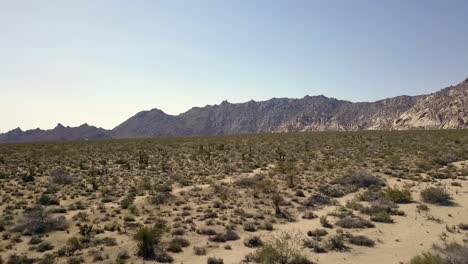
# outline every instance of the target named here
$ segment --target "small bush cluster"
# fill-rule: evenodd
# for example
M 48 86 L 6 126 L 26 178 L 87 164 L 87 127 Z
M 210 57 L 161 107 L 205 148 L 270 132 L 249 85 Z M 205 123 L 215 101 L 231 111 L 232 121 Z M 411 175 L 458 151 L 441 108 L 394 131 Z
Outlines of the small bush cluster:
M 448 192 L 444 189 L 439 187 L 430 187 L 420 192 L 423 201 L 427 203 L 441 205 L 453 205 L 452 198 Z

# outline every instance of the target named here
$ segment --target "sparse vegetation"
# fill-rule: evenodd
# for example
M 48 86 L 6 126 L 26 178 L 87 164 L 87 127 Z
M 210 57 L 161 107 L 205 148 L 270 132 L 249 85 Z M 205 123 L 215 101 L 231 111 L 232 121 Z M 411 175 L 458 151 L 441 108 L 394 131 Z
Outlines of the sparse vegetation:
M 393 223 L 392 228 L 403 226 L 416 212 L 418 221 L 430 221 L 432 225 L 441 226 L 441 232 L 430 232 L 431 239 L 441 238 L 450 241 L 454 236 L 462 237 L 467 228 L 461 217 L 468 171 L 467 164 L 450 162 L 468 160 L 468 134 L 457 131 L 360 131 L 341 133 L 301 133 L 182 138 L 88 141 L 0 145 L 0 195 L 0 253 L 4 262 L 17 261 L 43 263 L 138 263 L 145 259 L 158 262 L 187 262 L 188 256 L 204 263 L 213 257 L 228 260 L 223 254 L 235 254 L 240 247 L 251 252 L 246 258 L 254 262 L 284 260 L 288 263 L 309 263 L 318 254 L 353 251 L 360 247 L 376 247 L 368 250 L 380 250 L 399 237 L 389 238 L 385 223 Z M 308 225 L 302 233 L 291 235 L 289 241 L 280 235 L 290 225 Z M 432 205 L 450 205 L 456 202 L 461 206 L 436 208 Z M 433 250 L 444 260 L 449 253 Z M 363 231 L 375 226 L 375 232 Z M 399 243 L 409 243 L 404 237 Z M 450 212 L 441 214 L 439 208 Z M 438 156 L 442 159 L 426 159 Z M 440 153 L 451 153 L 449 157 Z
M 433 204 L 442 205 L 451 205 L 452 203 L 452 199 L 450 195 L 445 189 L 438 187 L 430 187 L 420 192 L 421 196 L 424 202 Z

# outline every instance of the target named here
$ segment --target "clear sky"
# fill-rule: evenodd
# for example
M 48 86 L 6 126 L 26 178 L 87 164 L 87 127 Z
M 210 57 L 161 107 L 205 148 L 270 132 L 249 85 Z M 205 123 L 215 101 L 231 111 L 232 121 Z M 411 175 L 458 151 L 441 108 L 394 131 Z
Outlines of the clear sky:
M 321 1 L 305 0 L 234 0 L 230 1 L 216 0 L 165 0 L 81 0 L 77 1 L 49 0 L 0 0 L 0 133 L 18 127 L 24 129 L 53 127 L 58 123 L 74 126 L 87 123 L 106 128 L 112 128 L 139 111 L 158 108 L 170 114 L 178 114 L 192 107 L 219 103 L 225 99 L 231 102 L 268 99 L 272 97 L 300 97 L 319 94 L 354 101 L 370 101 L 403 94 L 413 95 L 433 92 L 451 84 L 455 84 L 468 77 L 468 0 L 325 0 Z

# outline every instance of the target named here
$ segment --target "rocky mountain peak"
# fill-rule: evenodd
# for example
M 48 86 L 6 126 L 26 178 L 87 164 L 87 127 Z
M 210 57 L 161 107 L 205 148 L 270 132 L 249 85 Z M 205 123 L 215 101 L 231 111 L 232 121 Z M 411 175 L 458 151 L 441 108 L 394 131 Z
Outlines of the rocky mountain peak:
M 226 99 L 218 105 L 209 105 L 202 107 L 194 107 L 184 113 L 177 115 L 170 115 L 156 108 L 138 113 L 110 131 L 85 124 L 78 127 L 66 127 L 59 123 L 53 130 L 33 130 L 23 131 L 19 128 L 4 134 L 0 134 L 0 142 L 17 142 L 119 138 L 175 136 L 214 135 L 253 133 L 283 132 L 328 130 L 393 129 L 461 129 L 468 128 L 468 78 L 459 84 L 428 95 L 412 96 L 399 96 L 372 102 L 361 102 L 355 103 L 319 95 L 313 96 L 307 95 L 300 99 L 282 98 L 275 98 L 265 101 L 250 101 L 243 103 L 229 103 Z

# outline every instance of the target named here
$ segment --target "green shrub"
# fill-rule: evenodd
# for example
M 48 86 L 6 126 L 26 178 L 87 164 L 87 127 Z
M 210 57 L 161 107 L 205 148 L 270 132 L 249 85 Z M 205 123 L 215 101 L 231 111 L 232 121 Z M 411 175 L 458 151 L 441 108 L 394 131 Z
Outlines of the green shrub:
M 213 257 L 209 257 L 207 260 L 207 264 L 224 264 L 224 263 L 223 259 Z
M 348 250 L 348 246 L 347 248 L 344 243 L 344 239 L 342 235 L 338 234 L 327 239 L 327 240 L 325 243 L 327 249 L 330 250 L 340 251 L 344 251 Z
M 390 214 L 388 212 L 384 211 L 381 211 L 371 216 L 371 220 L 375 222 L 386 223 L 393 223 L 393 219 L 392 219 Z
M 171 241 L 168 246 L 167 249 L 169 252 L 178 253 L 182 252 L 183 250 L 182 251 L 182 246 L 178 243 L 174 241 Z
M 156 259 L 156 247 L 159 246 L 162 236 L 165 231 L 165 226 L 156 226 L 152 227 L 142 226 L 137 232 L 134 236 L 134 239 L 138 241 L 138 250 L 137 254 L 145 259 Z
M 435 204 L 440 205 L 453 205 L 452 198 L 448 192 L 444 189 L 439 187 L 430 187 L 420 192 L 423 201 L 427 203 Z
M 349 242 L 352 244 L 360 246 L 373 247 L 375 244 L 375 242 L 371 239 L 367 237 L 362 235 L 359 235 L 355 236 L 353 235 L 349 237 Z
M 206 255 L 206 248 L 202 247 L 195 247 L 197 246 L 193 247 L 195 255 L 200 256 Z
M 385 192 L 386 196 L 392 201 L 396 203 L 402 204 L 405 203 L 411 203 L 412 201 L 412 197 L 411 193 L 409 189 L 400 189 L 396 187 L 392 188 L 388 188 Z
M 261 238 L 258 236 L 253 236 L 249 238 L 248 238 L 244 241 L 244 245 L 247 247 L 251 248 L 255 248 L 263 246 L 263 242 Z
M 353 185 L 360 188 L 367 188 L 371 186 L 384 186 L 385 182 L 381 179 L 372 175 L 368 172 L 364 171 L 358 171 L 351 174 L 341 178 L 336 181 L 338 184 L 345 185 Z
M 371 222 L 367 220 L 357 216 L 347 216 L 337 221 L 336 225 L 343 228 L 372 228 L 376 226 Z
M 302 247 L 301 239 L 298 234 L 281 233 L 277 236 L 273 237 L 271 240 L 264 243 L 264 246 L 257 250 L 255 256 L 255 260 L 259 263 L 279 264 L 288 263 L 297 263 L 295 264 L 304 263 L 312 263 L 305 257 L 301 255 Z
M 448 264 L 440 255 L 436 255 L 431 253 L 424 253 L 420 255 L 412 258 L 410 262 L 410 264 Z

